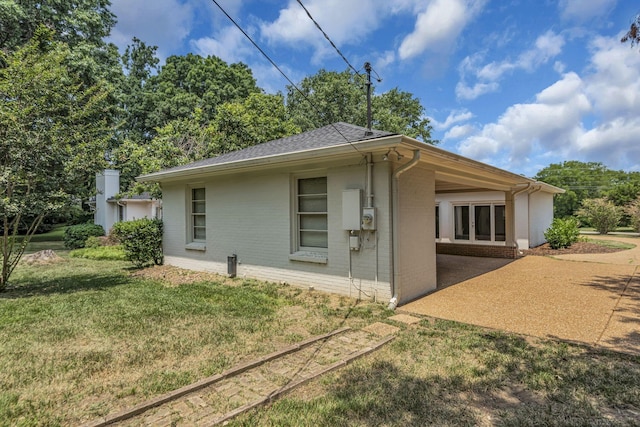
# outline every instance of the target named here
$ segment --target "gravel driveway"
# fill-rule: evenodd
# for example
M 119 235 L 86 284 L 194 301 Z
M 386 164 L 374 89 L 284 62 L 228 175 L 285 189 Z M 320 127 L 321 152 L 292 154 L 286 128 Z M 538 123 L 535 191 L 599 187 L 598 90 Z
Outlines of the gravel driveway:
M 422 298 L 400 307 L 398 311 L 458 321 L 532 336 L 554 338 L 585 343 L 640 355 L 640 239 L 634 238 L 603 236 L 607 239 L 626 242 L 638 245 L 633 249 L 607 254 L 579 254 L 554 257 L 527 256 L 514 261 L 439 255 L 438 260 L 440 290 Z

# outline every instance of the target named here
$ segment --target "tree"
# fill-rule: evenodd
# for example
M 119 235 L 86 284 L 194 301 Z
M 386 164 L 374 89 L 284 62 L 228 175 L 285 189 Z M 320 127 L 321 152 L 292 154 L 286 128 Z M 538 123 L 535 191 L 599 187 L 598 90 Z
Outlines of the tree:
M 245 148 L 256 144 L 292 135 L 300 132 L 300 128 L 294 124 L 293 120 L 287 118 L 286 112 L 282 96 L 254 93 L 241 102 L 224 103 L 219 107 L 212 124 L 214 133 L 212 141 L 206 152 L 207 157 Z
M 171 121 L 177 119 L 190 118 L 196 110 L 201 110 L 204 121 L 208 122 L 212 120 L 219 106 L 225 102 L 231 102 L 242 101 L 252 93 L 260 92 L 251 71 L 245 64 L 239 63 L 229 64 L 214 56 L 202 57 L 191 53 L 184 56 L 170 56 L 157 75 L 148 80 L 149 98 L 146 103 L 147 115 L 145 126 L 151 136 L 155 136 L 155 130 L 161 128 Z
M 640 44 L 640 15 L 637 15 L 632 23 L 631 23 L 629 31 L 622 37 L 621 42 L 623 43 L 630 42 L 632 47 L 636 45 L 636 44 Z
M 137 142 L 143 142 L 148 140 L 152 131 L 147 126 L 149 110 L 153 107 L 151 96 L 153 91 L 148 83 L 158 68 L 159 60 L 156 56 L 157 46 L 149 46 L 139 39 L 134 37 L 131 45 L 128 45 L 121 59 L 125 74 L 120 85 L 121 122 L 119 128 L 120 138 L 125 139 L 131 139 Z
M 405 135 L 428 142 L 437 143 L 431 139 L 432 126 L 429 124 L 429 120 L 424 116 L 424 108 L 420 103 L 411 93 L 400 91 L 397 87 L 372 99 L 373 123 L 373 127 L 376 128 Z
M 640 232 L 640 196 L 628 204 L 625 208 L 625 212 L 630 218 L 630 222 L 635 232 Z
M 108 9 L 111 5 L 110 0 L 62 0 L 56 1 L 10 0 L 3 0 L 0 5 L 0 49 L 11 51 L 18 49 L 32 39 L 40 26 L 44 25 L 53 31 L 54 39 L 70 46 L 75 47 L 85 42 L 95 46 L 105 45 L 103 39 L 110 34 L 111 28 L 116 24 L 116 16 Z
M 288 85 L 286 103 L 288 113 L 296 125 L 305 131 L 340 121 L 367 127 L 367 105 L 364 81 L 353 75 L 347 70 L 339 73 L 321 69 L 317 74 L 304 78 L 297 86 L 300 90 Z M 372 127 L 379 129 L 403 134 L 420 139 L 428 143 L 437 143 L 431 139 L 431 127 L 428 120 L 424 115 L 424 108 L 412 94 L 395 88 L 385 93 L 372 96 Z
M 566 193 L 556 195 L 554 202 L 554 217 L 563 218 L 573 216 L 580 207 L 583 200 L 601 197 L 604 190 L 611 187 L 615 173 L 599 162 L 591 162 L 587 163 L 576 161 L 566 161 L 562 163 L 552 164 L 538 172 L 534 179 L 565 189 Z
M 53 32 L 40 26 L 31 41 L 11 54 L 0 53 L 4 67 L 0 69 L 0 225 L 2 233 L 0 252 L 2 267 L 0 290 L 5 289 L 10 276 L 21 257 L 31 237 L 37 230 L 44 218 L 62 211 L 88 195 L 88 184 L 96 172 L 104 167 L 104 152 L 108 136 L 108 129 L 102 115 L 108 107 L 105 101 L 107 93 L 103 86 L 88 87 L 77 81 L 66 65 L 71 52 L 65 44 L 53 41 Z M 18 236 L 19 224 L 26 218 L 30 218 L 24 238 Z
M 619 223 L 622 213 L 622 208 L 617 206 L 609 200 L 605 198 L 599 198 L 595 199 L 586 199 L 582 201 L 582 207 L 576 214 L 585 218 L 587 222 L 597 230 L 601 234 L 606 234 L 611 231 L 615 230 Z

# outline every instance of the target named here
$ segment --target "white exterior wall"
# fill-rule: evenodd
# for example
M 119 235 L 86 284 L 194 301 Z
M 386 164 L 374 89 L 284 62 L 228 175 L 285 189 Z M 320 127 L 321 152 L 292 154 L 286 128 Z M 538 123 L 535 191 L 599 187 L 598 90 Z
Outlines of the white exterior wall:
M 515 239 L 519 249 L 528 249 L 543 244 L 546 240 L 543 234 L 549 227 L 553 219 L 553 194 L 542 192 L 536 192 L 529 194 L 525 192 L 516 196 L 514 201 L 515 215 Z M 455 193 L 437 194 L 436 199 L 439 205 L 440 237 L 439 242 L 448 243 L 455 243 L 454 237 L 453 206 L 459 203 L 480 204 L 485 203 L 505 203 L 505 192 L 495 191 L 487 191 L 485 192 Z M 464 241 L 465 244 L 497 244 L 502 242 Z
M 309 171 L 284 170 L 266 173 L 248 173 L 212 178 L 199 182 L 185 182 L 178 184 L 163 184 L 163 207 L 165 263 L 189 269 L 209 271 L 221 274 L 227 274 L 227 257 L 236 254 L 238 259 L 237 276 L 287 283 L 345 295 L 390 299 L 390 271 L 388 263 L 376 261 L 389 259 L 388 198 L 389 192 L 388 167 L 384 162 L 374 165 L 374 204 L 377 209 L 379 232 L 362 233 L 364 244 L 360 251 L 349 252 L 348 232 L 342 229 L 342 190 L 358 188 L 363 190 L 363 204 L 367 201 L 364 194 L 366 165 L 360 164 L 359 158 L 356 164 L 331 167 L 317 166 L 311 176 L 327 176 L 328 230 L 328 251 L 326 264 L 290 260 L 290 255 L 293 251 L 294 191 L 295 178 L 309 176 Z M 206 247 L 204 251 L 188 249 L 188 196 L 191 187 L 204 187 L 206 192 Z M 350 255 L 353 281 L 349 281 L 349 259 Z
M 551 226 L 553 219 L 553 194 L 542 192 L 535 192 L 529 195 L 529 209 L 530 247 L 535 247 L 547 242 L 544 236 L 544 232 Z
M 96 187 L 97 191 L 96 198 L 96 204 L 94 218 L 94 223 L 102 226 L 107 233 L 117 220 L 117 208 L 113 204 L 106 201 L 119 193 L 119 171 L 108 169 L 100 173 L 96 174 Z
M 157 201 L 143 200 L 128 199 L 125 203 L 125 221 L 129 221 L 144 218 L 155 218 L 156 216 Z
M 397 235 L 397 242 L 395 284 L 398 304 L 403 304 L 436 289 L 437 285 L 435 233 L 434 225 L 435 221 L 435 172 L 416 167 L 412 167 L 399 177 L 396 215 L 394 219 Z

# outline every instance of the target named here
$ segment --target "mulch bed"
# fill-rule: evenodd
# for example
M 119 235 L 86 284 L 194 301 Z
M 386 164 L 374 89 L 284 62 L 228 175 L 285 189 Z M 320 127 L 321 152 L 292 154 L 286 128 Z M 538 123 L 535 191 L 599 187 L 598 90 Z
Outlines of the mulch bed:
M 568 248 L 558 249 L 552 249 L 548 243 L 546 243 L 535 248 L 523 251 L 523 255 L 532 255 L 543 256 L 552 255 L 575 254 L 607 253 L 619 252 L 625 249 L 620 248 L 616 248 L 588 242 L 576 242 Z

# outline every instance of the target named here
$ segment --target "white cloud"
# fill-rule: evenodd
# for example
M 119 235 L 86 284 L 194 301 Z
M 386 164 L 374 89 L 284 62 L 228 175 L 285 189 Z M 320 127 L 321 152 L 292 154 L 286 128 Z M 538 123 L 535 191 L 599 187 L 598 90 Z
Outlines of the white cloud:
M 184 4 L 178 0 L 111 0 L 111 10 L 117 17 L 118 22 L 108 40 L 122 49 L 131 43 L 134 36 L 140 39 L 147 44 L 158 46 L 158 53 L 161 58 L 165 58 L 182 44 L 191 31 L 194 24 L 194 5 L 188 3 Z
M 456 96 L 460 99 L 470 100 L 475 99 L 484 94 L 497 91 L 499 87 L 498 81 L 507 73 L 517 70 L 532 72 L 541 66 L 560 54 L 565 43 L 564 36 L 548 31 L 537 38 L 533 47 L 523 52 L 513 61 L 505 60 L 497 62 L 492 62 L 483 66 L 478 65 L 483 59 L 483 54 L 478 54 L 464 58 L 459 67 L 461 78 L 456 87 Z M 466 82 L 469 75 L 472 80 L 478 80 L 472 85 Z M 554 64 L 555 69 L 559 68 Z
M 382 12 L 374 0 L 314 0 L 305 2 L 305 6 L 309 12 L 336 45 L 340 48 L 345 45 L 354 43 L 376 30 L 380 24 Z M 296 1 L 290 0 L 288 6 L 280 11 L 279 16 L 274 22 L 263 22 L 260 27 L 262 36 L 273 44 L 283 44 L 293 47 L 311 46 L 315 51 L 313 59 L 316 63 L 333 52 L 333 49 L 302 8 Z
M 252 56 L 255 52 L 254 48 L 240 30 L 235 27 L 228 26 L 222 29 L 215 38 L 207 37 L 190 41 L 191 46 L 196 53 L 202 56 L 214 55 L 229 63 L 240 62 L 246 62 L 248 58 Z
M 446 132 L 444 136 L 444 140 L 453 139 L 458 139 L 463 138 L 472 134 L 477 130 L 473 125 L 468 124 L 464 125 L 453 126 L 450 130 Z
M 640 117 L 640 53 L 619 42 L 620 37 L 609 38 L 599 37 L 592 42 L 591 47 L 593 53 L 590 63 L 591 75 L 587 78 L 588 84 L 587 92 L 594 101 L 596 109 L 607 119 L 623 116 L 630 117 Z
M 600 17 L 604 15 L 615 6 L 617 0 L 560 0 L 559 5 L 561 16 L 565 19 L 576 20 L 581 22 L 586 21 L 592 18 Z
M 496 82 L 484 83 L 477 83 L 472 87 L 467 85 L 464 81 L 459 81 L 456 86 L 455 92 L 458 99 L 473 100 L 484 94 L 494 92 L 498 90 L 499 86 Z
M 431 123 L 435 130 L 444 130 L 450 128 L 454 124 L 466 121 L 474 117 L 474 114 L 469 111 L 465 109 L 463 110 L 457 110 L 451 111 L 447 117 L 444 122 L 440 122 L 433 118 L 430 118 Z
M 582 77 L 574 72 L 568 72 L 559 80 L 537 94 L 534 102 L 527 104 L 516 104 L 506 109 L 496 122 L 485 125 L 481 130 L 463 140 L 458 147 L 461 154 L 493 163 L 493 159 L 504 158 L 504 164 L 500 165 L 509 169 L 516 167 L 525 167 L 535 153 L 542 159 L 552 162 L 560 160 L 574 160 L 602 162 L 609 167 L 640 171 L 640 145 L 637 140 L 640 133 L 640 56 L 637 51 L 620 44 L 618 36 L 610 38 L 599 37 L 592 40 L 589 66 Z
M 562 79 L 545 89 L 536 96 L 536 102 L 528 104 L 517 104 L 509 107 L 496 123 L 485 125 L 478 135 L 472 136 L 461 142 L 458 148 L 463 155 L 488 160 L 499 154 L 505 154 L 510 165 L 520 165 L 527 162 L 535 146 L 551 152 L 567 148 L 567 143 L 575 140 L 581 134 L 583 116 L 591 111 L 591 105 L 584 92 L 583 82 L 576 73 L 566 73 Z
M 418 14 L 413 32 L 404 38 L 399 48 L 398 52 L 400 59 L 408 59 L 416 56 L 427 50 L 439 52 L 446 52 L 450 50 L 459 35 L 465 27 L 485 5 L 486 0 L 436 0 L 426 3 L 426 7 Z

